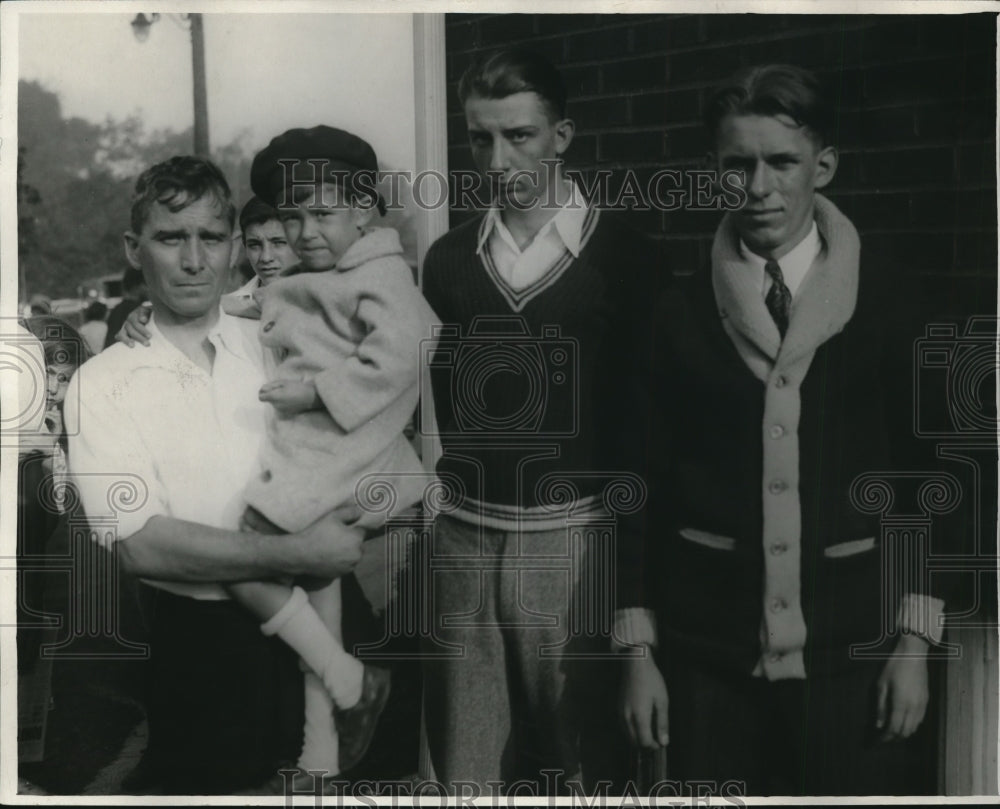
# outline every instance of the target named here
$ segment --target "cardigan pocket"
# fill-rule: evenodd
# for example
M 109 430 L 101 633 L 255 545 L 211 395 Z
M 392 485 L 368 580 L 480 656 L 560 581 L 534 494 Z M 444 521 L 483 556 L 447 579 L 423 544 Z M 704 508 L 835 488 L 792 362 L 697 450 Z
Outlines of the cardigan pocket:
M 833 559 L 849 557 L 875 549 L 876 541 L 875 537 L 866 538 L 841 542 L 824 548 L 823 553 L 825 557 Z
M 692 528 L 683 528 L 678 531 L 680 536 L 689 541 L 712 549 L 726 551 L 734 551 L 736 543 L 734 538 L 703 531 Z
M 879 640 L 884 620 L 895 621 L 895 615 L 883 616 L 883 595 L 885 591 L 887 574 L 884 570 L 880 544 L 875 537 L 865 537 L 834 544 L 823 549 L 820 561 L 808 572 L 809 592 L 804 597 L 804 613 L 812 616 L 809 625 L 810 642 L 815 649 L 845 649 L 852 644 L 863 644 Z

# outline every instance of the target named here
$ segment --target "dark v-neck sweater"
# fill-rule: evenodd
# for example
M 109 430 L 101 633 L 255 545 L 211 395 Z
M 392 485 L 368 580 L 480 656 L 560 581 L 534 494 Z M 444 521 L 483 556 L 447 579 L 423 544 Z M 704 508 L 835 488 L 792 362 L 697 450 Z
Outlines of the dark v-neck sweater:
M 610 213 L 601 212 L 576 259 L 567 250 L 541 279 L 520 292 L 510 289 L 490 267 L 488 251 L 476 252 L 484 217 L 480 216 L 447 233 L 430 248 L 424 266 L 424 294 L 445 326 L 431 369 L 435 406 L 443 452 L 437 468 L 442 479 L 457 486 L 468 502 L 501 506 L 503 513 L 521 516 L 543 507 L 602 494 L 613 474 L 637 470 L 644 433 L 637 426 L 645 424 L 642 370 L 636 360 L 646 342 L 654 291 L 662 274 L 652 242 Z M 556 478 L 572 482 L 571 488 L 556 486 Z

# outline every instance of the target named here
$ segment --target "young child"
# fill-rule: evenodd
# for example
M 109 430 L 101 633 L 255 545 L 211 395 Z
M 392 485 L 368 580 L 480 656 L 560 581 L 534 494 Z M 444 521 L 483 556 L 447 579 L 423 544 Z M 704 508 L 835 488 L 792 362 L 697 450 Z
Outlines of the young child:
M 355 182 L 359 172 L 377 172 L 377 158 L 369 144 L 348 132 L 320 125 L 311 129 L 293 129 L 275 138 L 252 162 L 251 185 L 258 198 L 277 207 L 288 239 L 300 262 L 297 274 L 275 280 L 255 294 L 260 305 L 261 339 L 278 360 L 271 381 L 261 389 L 260 398 L 274 406 L 275 414 L 262 459 L 261 474 L 248 485 L 244 529 L 296 531 L 334 510 L 346 523 L 372 529 L 382 520 L 359 506 L 354 492 L 360 480 L 371 473 L 398 473 L 395 479 L 412 481 L 395 486 L 396 505 L 401 508 L 419 502 L 422 495 L 421 463 L 403 432 L 417 405 L 422 340 L 429 339 L 437 319 L 416 286 L 395 229 L 368 227 L 377 210 L 384 214 L 384 203 Z M 340 640 L 340 581 L 309 592 L 273 582 L 247 582 L 229 587 L 231 594 L 263 620 L 262 631 L 282 637 L 306 663 L 306 726 L 300 769 L 334 772 L 350 770 L 364 756 L 389 693 L 389 671 L 363 664 L 345 651 Z

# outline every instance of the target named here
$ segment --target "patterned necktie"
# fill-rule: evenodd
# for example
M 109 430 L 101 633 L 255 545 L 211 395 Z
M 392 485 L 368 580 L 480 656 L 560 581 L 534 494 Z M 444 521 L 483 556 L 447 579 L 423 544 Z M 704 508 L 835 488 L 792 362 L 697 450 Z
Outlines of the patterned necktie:
M 792 296 L 790 291 L 784 282 L 782 272 L 777 262 L 770 260 L 765 263 L 765 271 L 771 278 L 773 282 L 765 298 L 765 303 L 768 310 L 776 324 L 780 334 L 783 340 L 788 327 L 790 305 Z

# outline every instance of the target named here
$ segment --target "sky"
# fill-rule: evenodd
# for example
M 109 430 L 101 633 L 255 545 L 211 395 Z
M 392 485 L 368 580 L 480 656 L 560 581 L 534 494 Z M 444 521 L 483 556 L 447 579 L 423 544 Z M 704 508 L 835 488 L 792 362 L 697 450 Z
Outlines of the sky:
M 245 134 L 247 148 L 256 151 L 285 129 L 324 123 L 352 131 L 371 142 L 383 164 L 394 168 L 414 166 L 414 116 L 412 16 L 408 14 L 343 14 L 242 13 L 238 14 L 205 14 L 206 72 L 211 143 L 215 148 Z M 37 81 L 60 96 L 64 117 L 78 116 L 96 122 L 139 114 L 149 131 L 162 128 L 182 130 L 192 125 L 193 113 L 190 35 L 175 15 L 163 14 L 142 44 L 134 38 L 130 23 L 135 13 L 24 13 L 19 14 L 19 78 Z

